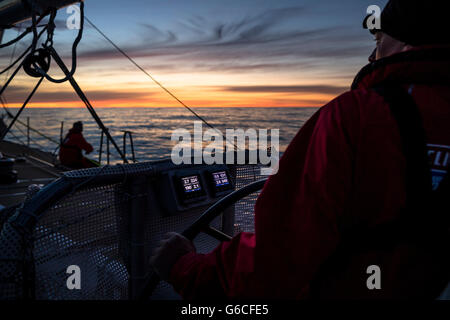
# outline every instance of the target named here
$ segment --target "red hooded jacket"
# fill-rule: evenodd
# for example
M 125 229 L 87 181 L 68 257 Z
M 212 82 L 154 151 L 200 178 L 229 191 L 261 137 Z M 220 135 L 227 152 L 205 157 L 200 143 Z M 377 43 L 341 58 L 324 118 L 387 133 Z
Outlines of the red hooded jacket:
M 405 158 L 402 152 L 399 130 L 387 103 L 371 88 L 386 82 L 399 84 L 408 89 L 419 108 L 425 128 L 434 183 L 438 183 L 448 166 L 450 143 L 450 48 L 420 48 L 382 59 L 365 67 L 357 76 L 351 90 L 343 94 L 320 109 L 300 130 L 287 149 L 280 161 L 278 174 L 270 177 L 255 205 L 255 233 L 241 233 L 228 242 L 224 242 L 208 255 L 190 253 L 180 258 L 172 269 L 170 282 L 184 298 L 311 298 L 311 286 L 322 275 L 319 297 L 340 298 L 401 298 L 429 296 L 432 289 L 445 283 L 443 275 L 447 270 L 435 254 L 406 245 L 395 245 L 391 248 L 355 254 L 344 264 L 330 269 L 336 272 L 324 276 L 318 272 L 329 260 L 340 243 L 343 233 L 354 225 L 371 227 L 394 219 L 405 205 Z M 366 283 L 369 276 L 367 269 L 370 265 L 379 265 L 381 270 L 381 290 L 369 290 Z
M 69 131 L 60 148 L 59 157 L 61 164 L 67 166 L 71 168 L 77 168 L 92 167 L 84 158 L 82 154 L 82 149 L 88 153 L 93 151 L 92 145 L 87 142 L 80 131 L 76 130 L 72 128 Z

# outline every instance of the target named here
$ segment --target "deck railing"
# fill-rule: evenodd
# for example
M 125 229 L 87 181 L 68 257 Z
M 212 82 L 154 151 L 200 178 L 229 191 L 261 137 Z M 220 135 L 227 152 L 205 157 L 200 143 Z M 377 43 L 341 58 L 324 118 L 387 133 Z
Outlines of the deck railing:
M 64 138 L 64 121 L 61 121 L 59 141 L 51 137 L 32 127 L 30 123 L 30 117 L 27 117 L 26 123 L 17 119 L 15 127 L 21 134 L 22 138 L 10 131 L 9 134 L 20 144 L 29 147 L 33 144 L 37 146 L 40 150 L 44 147 L 34 139 L 32 137 L 31 132 L 35 133 L 55 146 L 53 154 L 56 160 L 56 154 L 63 142 Z M 132 162 L 136 163 L 137 161 L 135 153 L 133 138 L 133 132 L 128 130 L 120 130 L 123 134 L 122 138 L 123 142 L 123 153 L 126 159 L 127 157 L 127 140 L 130 148 Z M 101 130 L 100 143 L 98 153 L 98 161 L 101 166 L 104 149 L 103 151 L 104 138 L 104 132 Z M 106 139 L 106 164 L 110 164 L 111 160 L 110 143 L 109 139 Z M 25 131 L 18 125 L 25 127 Z M 22 141 L 26 138 L 26 142 Z

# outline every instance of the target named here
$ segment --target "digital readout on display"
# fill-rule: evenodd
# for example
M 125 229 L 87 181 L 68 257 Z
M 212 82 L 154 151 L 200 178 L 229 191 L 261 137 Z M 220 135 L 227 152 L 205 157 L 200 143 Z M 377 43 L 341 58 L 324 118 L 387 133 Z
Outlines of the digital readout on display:
M 198 175 L 197 177 L 195 174 L 194 176 L 184 177 L 181 178 L 183 187 L 184 188 L 184 192 L 188 193 L 193 192 L 199 191 L 202 189 L 201 188 Z
M 230 184 L 228 177 L 225 171 L 219 171 L 221 172 L 216 172 L 212 173 L 216 188 L 217 187 L 226 186 Z

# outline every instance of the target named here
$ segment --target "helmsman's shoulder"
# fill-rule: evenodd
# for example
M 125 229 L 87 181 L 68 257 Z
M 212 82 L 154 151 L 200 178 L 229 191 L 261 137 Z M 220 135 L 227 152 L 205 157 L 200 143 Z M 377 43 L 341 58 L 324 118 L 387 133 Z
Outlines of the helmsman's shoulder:
M 384 104 L 383 99 L 375 90 L 369 89 L 354 89 L 343 93 L 328 103 L 322 108 L 335 110 L 336 109 L 344 109 L 348 111 L 351 109 L 358 109 L 370 107 L 371 105 L 378 104 Z
M 356 121 L 361 122 L 370 118 L 372 113 L 377 112 L 377 110 L 384 109 L 382 106 L 386 104 L 383 99 L 375 90 L 369 89 L 353 89 L 355 90 L 350 90 L 340 95 L 322 107 L 321 113 L 327 116 L 329 116 L 339 121 L 348 121 L 352 122 Z

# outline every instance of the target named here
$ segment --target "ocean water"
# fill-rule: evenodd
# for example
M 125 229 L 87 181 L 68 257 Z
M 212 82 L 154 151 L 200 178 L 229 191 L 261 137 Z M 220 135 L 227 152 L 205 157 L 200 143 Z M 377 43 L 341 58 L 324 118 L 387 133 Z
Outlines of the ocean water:
M 96 111 L 121 149 L 123 145 L 123 130 L 128 130 L 132 132 L 137 161 L 146 161 L 170 157 L 171 150 L 175 143 L 171 138 L 173 130 L 183 128 L 193 133 L 194 129 L 194 121 L 198 121 L 189 111 L 183 108 L 98 108 Z M 309 118 L 316 112 L 318 108 L 199 108 L 195 111 L 213 126 L 225 133 L 225 129 L 280 129 L 280 149 L 282 153 L 298 131 Z M 94 146 L 94 152 L 89 156 L 97 161 L 100 144 L 101 132 L 86 108 L 29 108 L 24 110 L 19 119 L 25 124 L 29 116 L 31 127 L 58 141 L 60 136 L 61 122 L 64 121 L 64 136 L 72 126 L 73 122 L 82 120 L 84 124 L 84 135 L 87 141 Z M 31 146 L 53 153 L 58 145 L 31 131 Z M 7 140 L 26 143 L 26 127 L 20 125 L 13 127 L 12 134 L 7 134 Z M 111 144 L 111 164 L 120 160 Z M 106 160 L 105 143 L 103 149 L 102 164 Z M 127 139 L 127 156 L 130 157 L 130 147 Z M 11 113 L 16 113 L 18 109 L 10 108 Z M 204 125 L 204 130 L 209 129 Z

